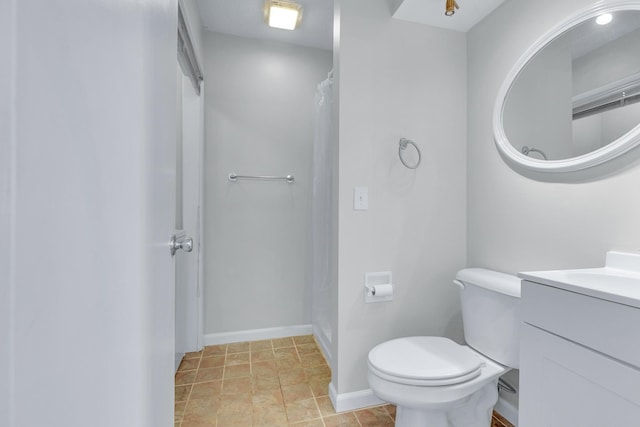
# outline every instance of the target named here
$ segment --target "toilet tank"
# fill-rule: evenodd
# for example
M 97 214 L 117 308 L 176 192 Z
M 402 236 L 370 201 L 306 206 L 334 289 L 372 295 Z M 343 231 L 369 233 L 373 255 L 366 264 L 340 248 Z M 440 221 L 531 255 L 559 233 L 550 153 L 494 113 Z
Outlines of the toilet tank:
M 461 270 L 457 273 L 454 282 L 460 289 L 460 295 L 465 338 L 468 345 L 489 358 L 501 364 L 514 368 L 519 368 L 519 346 L 521 281 L 518 277 L 481 268 L 470 268 Z

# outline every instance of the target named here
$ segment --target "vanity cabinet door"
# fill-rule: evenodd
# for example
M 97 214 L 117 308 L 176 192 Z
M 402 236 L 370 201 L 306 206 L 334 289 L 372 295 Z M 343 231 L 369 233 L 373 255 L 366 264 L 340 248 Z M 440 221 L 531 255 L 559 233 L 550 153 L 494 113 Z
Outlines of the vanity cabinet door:
M 617 359 L 640 368 L 640 328 L 630 325 L 640 325 L 640 309 L 634 307 L 527 281 L 522 282 L 522 320 L 527 323 Z M 640 422 L 635 427 L 640 427 Z
M 524 323 L 522 330 L 522 338 L 520 374 L 521 378 L 519 427 L 575 427 L 636 426 L 640 425 L 640 370 L 585 347 Z

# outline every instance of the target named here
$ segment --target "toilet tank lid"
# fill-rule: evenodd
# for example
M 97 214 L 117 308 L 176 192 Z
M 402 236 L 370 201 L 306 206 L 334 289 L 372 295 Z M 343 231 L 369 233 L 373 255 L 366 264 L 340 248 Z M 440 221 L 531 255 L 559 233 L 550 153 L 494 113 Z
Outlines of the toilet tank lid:
M 468 268 L 457 271 L 456 279 L 464 284 L 470 284 L 507 295 L 519 298 L 521 295 L 521 279 L 515 276 L 486 269 L 480 268 Z

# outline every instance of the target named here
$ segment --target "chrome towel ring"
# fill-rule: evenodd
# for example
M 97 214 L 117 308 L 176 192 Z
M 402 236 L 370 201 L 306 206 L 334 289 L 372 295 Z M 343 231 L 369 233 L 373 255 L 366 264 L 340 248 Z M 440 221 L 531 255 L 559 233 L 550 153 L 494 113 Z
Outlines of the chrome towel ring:
M 544 160 L 548 160 L 547 155 L 541 150 L 533 147 L 523 146 L 521 150 L 521 152 L 525 155 L 529 156 L 530 153 L 537 153 L 542 156 Z
M 401 138 L 399 142 L 399 148 L 398 152 L 400 160 L 404 166 L 410 169 L 416 169 L 420 165 L 421 159 L 421 153 L 418 147 L 414 142 L 410 140 L 405 138 Z M 412 145 L 415 149 L 417 153 L 418 157 L 417 162 L 413 165 L 408 164 L 403 157 L 403 153 L 407 148 L 408 145 Z

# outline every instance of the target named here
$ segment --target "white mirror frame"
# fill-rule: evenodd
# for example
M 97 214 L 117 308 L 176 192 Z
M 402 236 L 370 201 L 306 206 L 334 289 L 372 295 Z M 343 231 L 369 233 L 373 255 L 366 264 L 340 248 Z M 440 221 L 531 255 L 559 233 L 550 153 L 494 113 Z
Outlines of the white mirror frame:
M 505 133 L 503 123 L 503 115 L 506 98 L 517 77 L 523 69 L 538 52 L 566 31 L 583 22 L 604 13 L 629 10 L 640 10 L 640 0 L 619 0 L 609 1 L 605 0 L 583 10 L 550 30 L 539 39 L 522 55 L 508 74 L 498 93 L 493 114 L 493 125 L 495 142 L 499 151 L 510 160 L 530 171 L 552 173 L 573 172 L 593 167 L 618 157 L 634 148 L 640 144 L 640 123 L 616 140 L 601 148 L 586 154 L 567 159 L 545 161 L 527 156 L 518 151 L 509 141 Z

